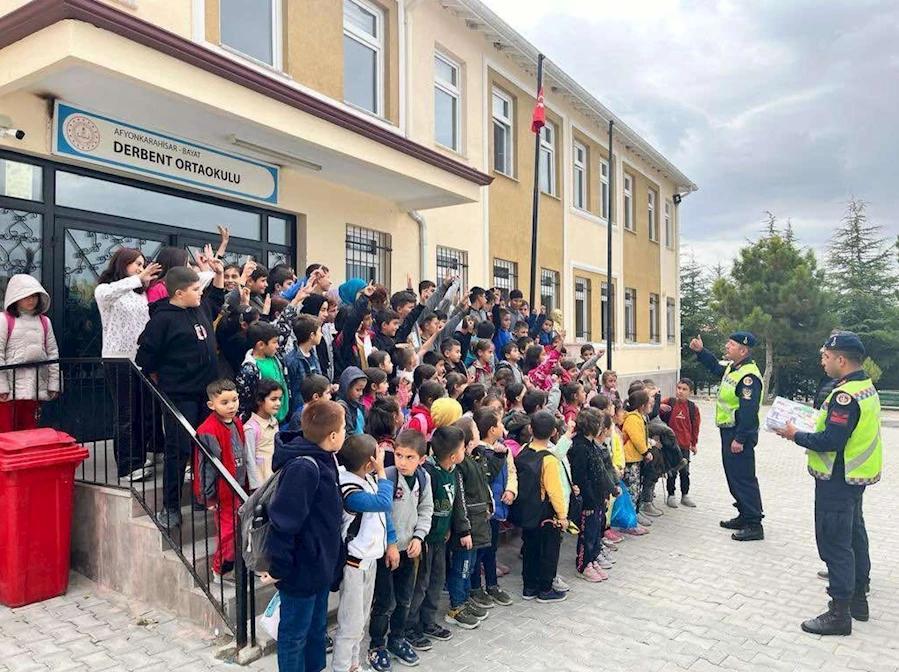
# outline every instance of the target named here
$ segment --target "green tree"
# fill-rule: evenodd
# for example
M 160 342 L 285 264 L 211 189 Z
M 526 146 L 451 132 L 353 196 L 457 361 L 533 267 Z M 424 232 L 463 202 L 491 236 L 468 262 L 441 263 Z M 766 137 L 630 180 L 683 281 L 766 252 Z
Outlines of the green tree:
M 883 370 L 884 385 L 895 386 L 899 381 L 899 303 L 896 292 L 897 282 L 897 247 L 882 235 L 882 227 L 870 221 L 867 215 L 867 204 L 864 200 L 853 197 L 849 202 L 841 224 L 834 230 L 828 249 L 828 283 L 833 299 L 833 310 L 841 328 L 856 332 L 865 344 L 868 354 Z
M 791 226 L 781 233 L 775 219 L 769 214 L 765 232 L 760 239 L 742 247 L 729 275 L 715 281 L 712 288 L 714 299 L 712 307 L 718 319 L 718 329 L 723 335 L 738 329 L 748 329 L 756 335 L 764 352 L 764 387 L 768 396 L 808 394 L 813 381 L 819 377 L 818 349 L 831 328 L 832 321 L 827 312 L 823 270 L 819 268 L 813 252 L 798 247 Z
M 680 314 L 682 351 L 681 356 L 681 375 L 691 378 L 698 386 L 708 386 L 719 383 L 718 379 L 711 375 L 705 367 L 700 364 L 689 348 L 689 341 L 702 333 L 707 347 L 714 352 L 720 351 L 722 343 L 720 337 L 716 332 L 716 318 L 710 303 L 712 282 L 708 271 L 697 261 L 692 253 L 683 257 L 680 270 Z

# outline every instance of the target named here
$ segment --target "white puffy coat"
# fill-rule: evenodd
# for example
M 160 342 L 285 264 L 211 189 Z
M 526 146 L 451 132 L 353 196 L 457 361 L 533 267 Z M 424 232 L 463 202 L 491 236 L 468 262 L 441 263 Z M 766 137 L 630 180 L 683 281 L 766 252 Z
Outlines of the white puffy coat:
M 46 344 L 44 328 L 40 316 L 50 308 L 50 297 L 36 278 L 25 274 L 18 274 L 10 278 L 5 295 L 4 309 L 7 310 L 18 301 L 34 294 L 39 294 L 38 306 L 34 314 L 23 314 L 15 318 L 13 332 L 9 333 L 8 326 L 10 322 L 6 314 L 0 316 L 0 365 L 53 360 L 59 357 L 57 344 L 51 323 L 47 320 Z M 9 394 L 11 399 L 48 401 L 50 393 L 61 391 L 59 366 L 54 364 L 42 367 L 0 371 L 0 394 Z

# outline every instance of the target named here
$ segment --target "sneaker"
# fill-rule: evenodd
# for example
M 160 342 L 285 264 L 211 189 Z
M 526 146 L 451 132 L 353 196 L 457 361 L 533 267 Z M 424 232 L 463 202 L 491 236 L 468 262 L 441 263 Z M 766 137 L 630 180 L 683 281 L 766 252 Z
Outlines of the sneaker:
M 326 654 L 330 654 L 333 653 L 334 647 L 334 643 L 333 639 L 330 635 L 326 635 Z
M 390 655 L 386 647 L 377 647 L 369 651 L 368 655 L 369 667 L 376 672 L 389 672 L 392 668 L 390 659 Z
M 598 583 L 602 581 L 602 580 L 596 572 L 596 570 L 592 564 L 591 564 L 586 567 L 584 571 L 577 573 L 578 577 L 588 582 L 594 583 Z
M 604 533 L 604 541 L 610 542 L 612 545 L 617 544 L 623 541 L 624 537 L 613 529 L 609 527 Z
M 695 502 L 687 495 L 682 495 L 680 503 L 685 507 L 692 508 L 696 508 Z
M 602 555 L 599 555 L 594 563 L 601 569 L 611 569 L 613 564 L 612 562 L 607 559 Z
M 423 634 L 431 640 L 448 641 L 453 638 L 453 633 L 449 630 L 435 623 L 426 625 L 423 628 Z
M 522 592 L 522 600 L 529 601 L 534 599 L 538 596 L 539 592 L 537 589 L 525 587 Z
M 603 549 L 609 552 L 616 552 L 619 550 L 617 544 L 606 539 L 603 539 L 602 542 Z
M 562 577 L 557 575 L 553 580 L 552 589 L 554 591 L 566 593 L 570 590 L 570 586 L 562 579 Z
M 180 527 L 182 523 L 181 511 L 164 509 L 158 513 L 157 518 L 158 524 L 163 528 L 167 530 L 174 528 Z
M 604 581 L 609 579 L 609 576 L 595 561 L 592 565 L 594 570 L 596 574 L 600 579 L 600 580 Z
M 641 511 L 637 513 L 637 520 L 638 524 L 644 527 L 648 527 L 653 524 L 651 519 Z
M 143 466 L 145 467 L 140 467 L 134 470 L 131 473 L 119 478 L 120 482 L 127 483 L 133 483 L 140 482 L 147 479 L 153 475 L 154 469 L 152 467 Z
M 662 516 L 663 512 L 659 509 L 651 502 L 646 502 L 641 505 L 641 512 L 647 516 L 653 517 L 653 518 Z
M 501 606 L 511 606 L 513 603 L 511 596 L 499 586 L 495 586 L 493 587 L 487 588 L 486 593 L 497 604 Z
M 642 536 L 649 533 L 649 530 L 639 524 L 635 527 L 622 530 L 623 532 L 632 536 Z
M 537 600 L 540 603 L 549 603 L 565 601 L 567 598 L 567 593 L 556 590 L 549 590 L 551 591 L 542 592 L 538 595 Z
M 470 615 L 474 616 L 477 620 L 482 621 L 488 618 L 488 614 L 487 610 L 481 607 L 469 599 L 465 604 L 465 609 Z
M 388 639 L 386 650 L 391 654 L 402 664 L 409 667 L 414 667 L 420 665 L 420 658 L 405 638 L 394 640 Z
M 444 617 L 446 623 L 457 626 L 464 629 L 474 629 L 479 626 L 480 621 L 468 612 L 465 605 L 462 605 L 455 609 L 450 609 Z
M 617 561 L 617 560 L 612 553 L 608 552 L 608 549 L 604 549 L 600 552 L 603 557 L 614 565 Z
M 470 590 L 469 595 L 469 601 L 484 609 L 492 609 L 495 605 L 493 600 L 483 588 L 475 588 Z
M 405 636 L 405 640 L 411 647 L 417 651 L 428 651 L 433 648 L 433 644 L 431 640 L 423 634 L 407 631 Z
M 511 573 L 511 568 L 497 561 L 497 572 L 498 576 L 503 576 L 507 575 Z
M 668 507 L 673 508 L 678 508 L 678 506 L 676 498 L 674 495 L 669 495 L 667 498 L 666 503 Z

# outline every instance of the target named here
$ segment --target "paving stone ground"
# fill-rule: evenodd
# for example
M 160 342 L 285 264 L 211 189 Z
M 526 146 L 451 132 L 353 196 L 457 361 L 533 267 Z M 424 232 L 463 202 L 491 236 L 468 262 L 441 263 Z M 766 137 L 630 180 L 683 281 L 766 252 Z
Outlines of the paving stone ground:
M 697 509 L 667 510 L 648 536 L 622 543 L 611 580 L 595 586 L 576 579 L 573 566 L 574 538 L 566 539 L 559 571 L 573 586 L 568 601 L 553 606 L 520 601 L 508 608 L 496 607 L 477 631 L 455 630 L 454 639 L 422 655 L 421 669 L 436 672 L 592 672 L 604 670 L 834 670 L 899 671 L 899 516 L 896 512 L 899 432 L 899 414 L 885 413 L 886 466 L 883 481 L 865 494 L 865 509 L 873 562 L 870 623 L 855 623 L 851 638 L 817 638 L 799 631 L 800 621 L 821 612 L 826 604 L 825 584 L 814 575 L 822 567 L 815 550 L 813 520 L 813 482 L 805 471 L 803 450 L 763 432 L 758 453 L 758 470 L 766 516 L 766 541 L 741 544 L 731 541 L 717 520 L 733 515 L 722 469 L 716 430 L 711 426 L 712 406 L 701 404 L 707 423 L 692 470 Z M 0 606 L 0 671 L 174 670 L 188 672 L 236 667 L 213 659 L 214 635 L 104 590 L 75 575 L 68 595 L 14 611 Z M 515 571 L 501 582 L 517 599 L 521 589 L 517 547 L 502 546 L 500 558 Z M 278 666 L 273 656 L 252 664 L 254 669 L 273 670 Z

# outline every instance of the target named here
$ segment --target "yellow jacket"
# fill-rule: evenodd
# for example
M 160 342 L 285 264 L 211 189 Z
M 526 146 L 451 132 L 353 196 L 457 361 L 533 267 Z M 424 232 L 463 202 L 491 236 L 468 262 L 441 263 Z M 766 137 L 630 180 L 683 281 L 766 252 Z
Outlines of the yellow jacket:
M 639 411 L 631 411 L 626 416 L 623 424 L 622 431 L 625 438 L 624 445 L 625 459 L 627 463 L 640 462 L 645 454 L 649 449 L 648 434 L 644 417 Z
M 565 497 L 562 479 L 566 477 L 561 472 L 562 466 L 559 458 L 544 458 L 542 463 L 541 482 L 541 500 L 548 497 L 558 519 L 566 519 L 568 514 L 568 502 Z M 529 446 L 538 452 L 548 451 L 548 447 L 540 447 L 533 444 Z
M 623 470 L 625 466 L 626 462 L 624 444 L 621 434 L 617 427 L 613 425 L 612 438 L 612 449 L 611 453 L 613 466 L 619 470 Z

